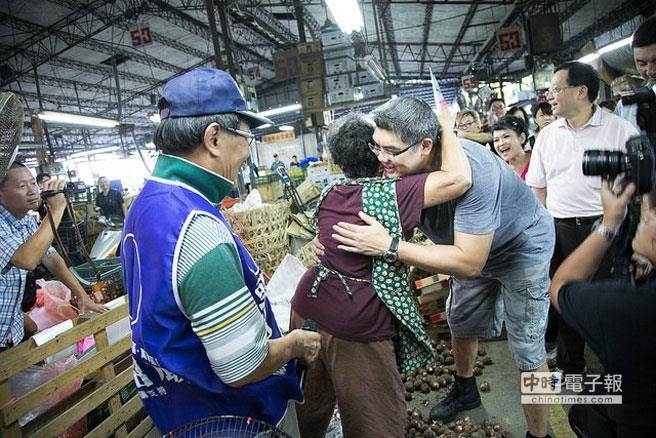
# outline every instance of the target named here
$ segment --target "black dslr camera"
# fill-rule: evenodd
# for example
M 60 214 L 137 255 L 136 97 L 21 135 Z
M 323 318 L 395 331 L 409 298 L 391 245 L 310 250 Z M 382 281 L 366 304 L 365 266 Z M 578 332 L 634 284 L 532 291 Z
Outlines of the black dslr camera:
M 67 196 L 78 194 L 85 193 L 87 189 L 86 185 L 81 181 L 77 181 L 75 182 L 67 182 L 64 189 L 56 190 L 46 190 L 41 193 L 41 197 L 44 199 L 63 193 Z
M 636 184 L 636 194 L 648 193 L 656 189 L 656 152 L 648 137 L 644 135 L 633 137 L 626 142 L 627 152 L 596 150 L 584 151 L 582 167 L 584 175 L 593 176 L 601 176 L 606 179 L 613 179 L 618 175 L 624 173 L 628 180 Z
M 595 150 L 584 151 L 582 167 L 584 175 L 593 176 L 598 176 L 611 181 L 620 174 L 624 174 L 626 179 L 636 185 L 636 195 L 645 194 L 656 190 L 656 152 L 647 135 L 643 135 L 630 138 L 625 145 L 628 152 Z M 635 263 L 632 259 L 632 243 L 640 218 L 640 198 L 636 196 L 633 201 L 629 204 L 627 216 L 619 230 L 619 239 L 613 259 L 613 264 L 611 268 L 611 278 L 633 283 L 633 278 L 630 272 L 630 266 Z

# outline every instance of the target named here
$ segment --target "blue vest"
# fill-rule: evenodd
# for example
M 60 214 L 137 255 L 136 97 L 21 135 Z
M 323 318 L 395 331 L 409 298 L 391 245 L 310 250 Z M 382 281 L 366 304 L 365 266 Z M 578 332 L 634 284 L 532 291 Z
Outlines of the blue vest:
M 125 225 L 121 255 L 125 283 L 128 295 L 133 345 L 134 380 L 146 410 L 162 433 L 167 433 L 187 423 L 212 416 L 231 415 L 251 417 L 275 425 L 283 418 L 288 399 L 302 400 L 301 391 L 296 378 L 295 361 L 291 361 L 274 374 L 261 381 L 239 388 L 232 388 L 224 384 L 213 371 L 201 341 L 192 330 L 190 322 L 176 301 L 177 287 L 173 279 L 174 262 L 177 258 L 178 243 L 181 230 L 190 214 L 195 211 L 206 212 L 224 223 L 232 233 L 239 255 L 246 285 L 267 323 L 271 339 L 282 337 L 268 299 L 265 295 L 266 287 L 258 266 L 222 216 L 206 198 L 188 188 L 177 183 L 151 178 L 131 206 Z

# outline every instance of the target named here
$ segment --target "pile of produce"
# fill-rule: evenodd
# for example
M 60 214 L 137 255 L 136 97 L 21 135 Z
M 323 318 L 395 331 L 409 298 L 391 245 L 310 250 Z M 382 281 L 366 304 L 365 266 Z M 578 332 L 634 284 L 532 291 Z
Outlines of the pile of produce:
M 486 419 L 482 424 L 474 424 L 469 417 L 446 424 L 439 421 L 433 421 L 428 418 L 423 418 L 421 413 L 417 410 L 409 410 L 406 425 L 406 437 L 411 438 L 479 438 L 494 437 L 501 438 L 510 437 L 510 434 L 502 428 L 502 426 Z
M 446 342 L 443 340 L 439 342 L 432 341 L 432 344 L 437 356 L 436 362 L 432 365 L 407 374 L 401 374 L 401 378 L 404 384 L 406 401 L 413 401 L 413 393 L 418 392 L 425 394 L 445 388 L 453 383 L 455 371 L 453 354 Z M 479 349 L 477 358 L 474 369 L 474 376 L 481 376 L 485 367 L 494 363 L 484 349 Z M 480 391 L 487 392 L 490 388 L 489 383 L 483 382 L 480 386 Z

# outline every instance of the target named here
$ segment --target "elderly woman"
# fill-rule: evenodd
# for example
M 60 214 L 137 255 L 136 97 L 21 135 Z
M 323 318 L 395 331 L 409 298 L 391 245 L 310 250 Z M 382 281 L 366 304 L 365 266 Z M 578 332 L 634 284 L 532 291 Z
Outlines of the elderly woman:
M 494 148 L 498 155 L 511 166 L 517 175 L 524 181 L 530 162 L 530 150 L 526 151 L 526 145 L 528 138 L 528 128 L 525 122 L 520 118 L 510 115 L 506 115 L 500 119 L 493 127 Z
M 319 240 L 326 248 L 317 266 L 307 270 L 299 284 L 292 302 L 292 327 L 299 327 L 304 318 L 315 320 L 322 338 L 322 348 L 318 361 L 309 367 L 306 382 L 305 402 L 298 411 L 301 434 L 303 438 L 324 436 L 336 402 L 340 408 L 343 432 L 346 437 L 376 436 L 399 437 L 404 436 L 405 414 L 404 392 L 398 369 L 407 372 L 431 363 L 434 359 L 407 276 L 407 267 L 393 258 L 377 259 L 343 251 L 337 248 L 338 242 L 332 239 L 332 227 L 340 221 L 363 225 L 358 213 L 362 211 L 379 219 L 389 231 L 399 237 L 409 238 L 413 229 L 420 224 L 421 210 L 464 193 L 471 184 L 467 178 L 458 178 L 462 151 L 453 132 L 453 120 L 442 126 L 442 171 L 405 177 L 401 179 L 376 178 L 380 171 L 372 138 L 374 127 L 363 115 L 355 113 L 345 116 L 334 125 L 329 134 L 328 146 L 334 162 L 341 167 L 347 178 L 326 188 L 320 198 L 316 218 Z

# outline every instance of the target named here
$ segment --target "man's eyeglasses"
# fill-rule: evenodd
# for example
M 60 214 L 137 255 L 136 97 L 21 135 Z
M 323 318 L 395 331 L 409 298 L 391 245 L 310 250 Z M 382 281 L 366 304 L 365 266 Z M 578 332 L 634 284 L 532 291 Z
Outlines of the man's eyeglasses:
M 468 129 L 476 124 L 476 122 L 472 120 L 472 121 L 464 123 L 462 123 L 458 125 L 458 129 L 463 130 L 464 130 Z
M 237 129 L 233 128 L 226 128 L 224 129 L 234 134 L 245 138 L 248 140 L 249 146 L 251 146 L 255 143 L 256 139 L 256 136 L 252 133 Z
M 421 143 L 423 141 L 421 140 L 405 148 L 400 151 L 389 151 L 383 148 L 374 142 L 369 142 L 368 145 L 371 151 L 377 156 L 383 155 L 391 158 L 395 158 L 404 153 L 413 147 Z
M 556 95 L 568 88 L 575 88 L 578 86 L 573 86 L 569 85 L 563 87 L 553 86 L 549 88 L 548 87 L 547 93 L 552 95 Z

